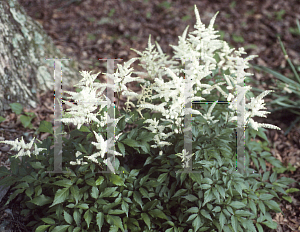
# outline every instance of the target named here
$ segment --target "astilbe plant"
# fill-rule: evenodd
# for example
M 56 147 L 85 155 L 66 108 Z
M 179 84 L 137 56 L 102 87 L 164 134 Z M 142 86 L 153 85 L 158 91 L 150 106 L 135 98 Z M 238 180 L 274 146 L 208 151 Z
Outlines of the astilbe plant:
M 255 116 L 265 117 L 263 97 L 270 91 L 266 91 L 245 105 L 244 126 L 248 127 L 245 132 L 245 166 L 249 166 L 250 160 L 254 163 L 256 170 L 249 167 L 244 175 L 236 171 L 236 144 L 235 140 L 237 95 L 239 76 L 251 76 L 238 66 L 243 62 L 244 68 L 248 68 L 248 62 L 253 56 L 244 59 L 240 56 L 245 53 L 243 47 L 233 53 L 227 43 L 219 40 L 213 25 L 216 15 L 212 19 L 208 28 L 201 23 L 199 14 L 195 5 L 195 11 L 197 22 L 193 31 L 186 40 L 187 28 L 179 39 L 179 46 L 172 46 L 176 52 L 170 61 L 156 42 L 157 51 L 149 38 L 148 47 L 143 53 L 136 51 L 141 57 L 132 59 L 120 66 L 112 77 L 115 85 L 94 82 L 97 76 L 85 71 L 81 72 L 83 78 L 77 86 L 82 90 L 78 93 L 68 92 L 77 103 L 89 101 L 89 104 L 70 105 L 71 107 L 61 120 L 65 124 L 72 123 L 78 127 L 63 138 L 63 169 L 70 172 L 61 174 L 45 173 L 52 170 L 54 160 L 53 135 L 35 145 L 35 152 L 30 151 L 33 141 L 26 145 L 23 141 L 2 141 L 13 146 L 19 153 L 11 159 L 10 171 L 1 166 L 1 176 L 6 176 L 0 182 L 13 185 L 13 191 L 6 204 L 12 202 L 18 194 L 22 196 L 22 215 L 32 215 L 27 226 L 34 231 L 166 231 L 263 231 L 263 227 L 276 228 L 277 224 L 272 220 L 270 212 L 282 212 L 274 198 L 280 199 L 277 193 L 288 195 L 284 190 L 294 180 L 287 178 L 278 179 L 276 172 L 267 171 L 265 161 L 277 167 L 282 167 L 282 163 L 274 158 L 270 153 L 263 150 L 258 143 L 252 141 L 257 135 L 267 140 L 262 127 L 280 129 L 270 124 L 260 124 L 251 119 Z M 126 109 L 122 110 L 115 109 L 116 118 L 108 118 L 115 128 L 114 142 L 117 146 L 114 150 L 106 135 L 108 108 L 115 104 L 101 94 L 107 86 L 119 94 L 127 96 Z M 193 114 L 192 132 L 193 136 L 192 154 L 187 154 L 183 144 L 184 124 L 184 114 Z M 190 81 L 192 86 L 191 101 L 197 100 L 214 101 L 213 105 L 205 105 L 200 109 L 184 109 L 185 99 L 184 93 L 186 81 Z M 107 151 L 115 155 L 115 173 L 96 173 L 106 169 L 109 160 L 104 156 Z M 138 94 L 128 90 L 125 84 L 136 80 L 142 83 L 142 93 Z M 138 59 L 146 72 L 135 72 L 139 77 L 131 77 L 133 69 L 129 66 Z M 199 173 L 176 172 L 183 169 L 182 162 L 192 158 L 193 170 Z M 53 134 L 51 123 L 44 123 L 40 127 L 40 131 L 49 131 Z M 217 100 L 229 101 L 228 107 L 216 103 Z M 135 125 L 131 131 L 124 132 L 125 125 Z M 249 99 L 250 87 L 245 86 L 245 96 Z M 190 71 L 183 68 L 186 62 L 190 62 Z M 97 102 L 105 102 L 98 108 Z M 22 160 L 17 159 L 18 156 L 23 156 Z

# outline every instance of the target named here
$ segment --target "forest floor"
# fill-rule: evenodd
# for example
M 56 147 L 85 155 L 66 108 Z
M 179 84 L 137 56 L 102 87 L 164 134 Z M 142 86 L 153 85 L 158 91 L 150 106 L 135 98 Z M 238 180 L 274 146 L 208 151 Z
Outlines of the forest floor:
M 300 63 L 300 33 L 296 32 L 296 19 L 300 20 L 300 1 L 296 0 L 230 1 L 232 0 L 214 1 L 205 0 L 201 1 L 183 0 L 179 1 L 141 0 L 64 0 L 18 0 L 28 14 L 42 25 L 45 30 L 53 39 L 57 47 L 69 58 L 78 60 L 80 65 L 79 70 L 93 71 L 94 74 L 98 72 L 106 72 L 106 62 L 97 59 L 110 58 L 120 58 L 124 60 L 114 62 L 120 64 L 138 56 L 130 47 L 142 52 L 147 46 L 150 33 L 153 45 L 156 40 L 167 55 L 172 56 L 173 51 L 169 44 L 177 45 L 179 36 L 181 36 L 186 26 L 190 25 L 188 32 L 192 31 L 195 23 L 194 4 L 196 4 L 202 21 L 207 27 L 215 13 L 219 11 L 215 23 L 215 29 L 220 31 L 221 38 L 235 48 L 244 47 L 248 55 L 259 55 L 249 63 L 265 66 L 277 71 L 286 76 L 290 77 L 292 72 L 289 68 L 277 38 L 279 35 L 293 64 L 299 67 Z M 254 120 L 279 126 L 282 130 L 267 130 L 267 136 L 270 142 L 271 152 L 275 157 L 291 168 L 279 176 L 291 177 L 297 181 L 289 187 L 299 188 L 300 178 L 300 128 L 297 124 L 284 136 L 285 132 L 295 117 L 287 112 L 278 112 L 273 114 L 269 114 L 267 118 L 254 118 Z M 300 194 L 296 192 L 290 194 L 293 202 L 282 200 L 280 204 L 283 213 L 273 213 L 272 217 L 278 224 L 277 230 L 268 231 L 300 231 Z M 0 124 L 0 140 L 14 140 L 23 136 L 26 140 L 33 135 L 35 129 L 27 129 L 23 127 L 17 115 L 8 110 L 6 120 Z M 53 121 L 53 91 L 40 95 L 41 104 L 34 111 L 37 116 L 32 123 L 37 128 L 41 120 Z M 246 71 L 253 73 L 251 86 L 266 90 L 275 85 L 276 81 L 275 77 L 269 74 L 260 73 L 251 68 Z M 9 146 L 0 144 L 0 159 L 1 165 L 7 165 L 6 161 L 10 153 Z M 134 91 L 140 92 L 141 88 L 134 82 L 126 85 Z M 143 71 L 136 61 L 132 66 L 136 70 Z M 50 135 L 44 132 L 38 139 L 42 140 Z M 104 75 L 100 74 L 98 78 L 101 82 L 105 82 Z M 125 98 L 121 98 L 121 107 L 124 107 Z M 272 100 L 265 96 L 266 101 Z

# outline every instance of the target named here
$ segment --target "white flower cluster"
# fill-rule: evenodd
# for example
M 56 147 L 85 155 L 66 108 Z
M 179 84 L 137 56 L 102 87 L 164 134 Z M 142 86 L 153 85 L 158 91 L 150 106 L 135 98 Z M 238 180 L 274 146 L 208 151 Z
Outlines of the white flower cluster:
M 219 37 L 214 30 L 213 26 L 217 13 L 211 20 L 207 29 L 202 23 L 196 5 L 195 7 L 195 13 L 197 21 L 194 32 L 189 33 L 189 38 L 186 40 L 188 26 L 184 31 L 182 36 L 179 36 L 179 41 L 178 46 L 171 45 L 175 51 L 173 57 L 169 61 L 156 42 L 157 52 L 151 42 L 151 36 L 149 36 L 148 47 L 143 53 L 135 50 L 141 57 L 131 59 L 122 66 L 119 64 L 116 73 L 111 77 L 114 81 L 114 85 L 103 83 L 93 83 L 98 74 L 92 75 L 88 72 L 84 71 L 80 73 L 84 77 L 78 85 L 82 88 L 81 92 L 77 93 L 67 91 L 77 103 L 84 103 L 84 106 L 79 104 L 76 106 L 68 102 L 65 103 L 71 106 L 68 113 L 74 117 L 60 119 L 65 123 L 74 123 L 78 129 L 85 123 L 89 123 L 92 119 L 98 126 L 105 127 L 107 123 L 107 112 L 102 110 L 106 105 L 109 107 L 114 105 L 108 98 L 104 99 L 101 95 L 107 86 L 111 88 L 116 92 L 119 92 L 128 97 L 126 104 L 128 109 L 129 105 L 134 106 L 130 99 L 134 97 L 138 98 L 137 112 L 143 117 L 141 111 L 146 108 L 161 112 L 163 117 L 158 120 L 171 122 L 175 127 L 174 131 L 167 134 L 163 132 L 168 126 L 158 126 L 160 121 L 149 119 L 144 122 L 151 124 L 146 128 L 156 134 L 154 138 L 155 143 L 152 147 L 161 147 L 172 144 L 164 140 L 175 133 L 183 133 L 183 118 L 186 112 L 189 114 L 201 114 L 199 111 L 191 109 L 185 109 L 185 93 L 187 81 L 189 81 L 192 87 L 191 96 L 191 101 L 198 100 L 206 100 L 205 95 L 210 94 L 212 90 L 217 89 L 230 103 L 229 107 L 233 111 L 226 115 L 230 121 L 238 119 L 234 114 L 237 108 L 237 91 L 240 87 L 238 84 L 251 74 L 244 72 L 244 69 L 249 67 L 248 60 L 257 56 L 248 56 L 245 60 L 240 56 L 246 53 L 242 47 L 237 51 L 229 48 L 227 43 L 217 39 Z M 244 118 L 244 127 L 249 123 L 256 130 L 260 127 L 264 127 L 274 129 L 281 129 L 277 127 L 269 124 L 260 124 L 253 121 L 252 117 L 256 116 L 265 117 L 266 111 L 258 111 L 265 108 L 262 98 L 271 91 L 265 91 L 256 98 L 252 98 L 250 103 L 246 104 Z M 98 142 L 91 142 L 99 151 L 88 158 L 97 163 L 96 157 L 100 156 L 103 158 L 108 149 L 107 144 L 110 141 L 105 141 L 101 135 L 94 132 L 96 138 Z M 217 67 L 224 71 L 229 70 L 230 75 L 223 74 L 225 81 L 213 84 L 202 83 L 215 71 Z M 141 66 L 147 70 L 147 72 L 133 72 L 155 80 L 151 85 L 150 82 L 138 77 L 131 77 L 132 69 L 130 65 L 138 59 L 142 62 Z M 139 81 L 144 83 L 142 94 L 138 94 L 128 90 L 126 84 L 133 81 Z M 213 120 L 212 112 L 217 102 L 211 105 L 206 115 L 201 115 L 207 119 L 209 123 L 217 123 L 219 120 Z M 165 102 L 155 105 L 145 101 L 147 97 L 151 101 L 156 98 L 164 98 Z M 111 120 L 115 126 L 123 116 Z M 228 94 L 220 86 L 227 83 Z M 181 67 L 188 62 L 190 70 L 186 70 Z M 162 77 L 168 75 L 171 79 L 166 83 Z M 25 148 L 27 145 L 14 143 L 12 145 Z M 244 94 L 251 89 L 249 86 L 244 86 Z M 216 52 L 220 58 L 218 64 L 214 57 Z M 97 108 L 100 103 L 101 107 L 98 113 L 93 113 Z M 189 75 L 185 78 L 180 76 L 181 73 Z M 198 92 L 202 93 L 202 97 L 195 96 Z M 243 69 L 238 65 L 243 61 Z M 157 94 L 151 95 L 153 89 Z M 116 155 L 122 154 L 112 151 Z M 96 92 L 101 87 L 100 93 Z M 234 51 L 235 57 L 231 54 Z M 100 115 L 100 120 L 96 117 Z M 82 153 L 76 153 L 77 156 Z
M 30 143 L 26 144 L 25 143 L 23 139 L 23 137 L 22 136 L 20 141 L 18 141 L 18 137 L 15 141 L 0 141 L 0 143 L 5 143 L 13 146 L 10 150 L 19 151 L 18 153 L 19 154 L 12 156 L 17 158 L 23 156 L 31 156 L 32 151 L 31 153 L 32 146 L 34 142 L 35 138 L 32 139 Z M 47 150 L 46 148 L 37 148 L 37 146 L 38 145 L 34 144 L 34 150 L 33 154 L 36 155 L 38 155 L 40 151 Z M 36 140 L 39 142 L 42 142 L 38 140 Z

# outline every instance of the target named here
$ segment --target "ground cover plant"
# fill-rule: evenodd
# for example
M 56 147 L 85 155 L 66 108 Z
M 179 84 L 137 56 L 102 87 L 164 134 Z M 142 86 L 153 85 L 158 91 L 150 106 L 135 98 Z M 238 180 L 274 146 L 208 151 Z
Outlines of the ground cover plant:
M 71 108 L 64 114 L 63 123 L 72 123 L 78 127 L 63 138 L 63 169 L 70 172 L 63 174 L 51 174 L 44 171 L 53 171 L 54 159 L 54 135 L 42 141 L 37 141 L 32 152 L 34 138 L 28 145 L 22 141 L 3 141 L 19 152 L 11 161 L 11 170 L 1 167 L 1 176 L 5 176 L 0 183 L 12 183 L 15 190 L 8 200 L 7 205 L 18 196 L 22 195 L 22 215 L 32 214 L 28 226 L 35 231 L 206 231 L 262 231 L 265 227 L 276 228 L 276 222 L 272 221 L 270 211 L 280 212 L 279 204 L 274 200 L 279 198 L 277 193 L 288 194 L 284 191 L 293 180 L 289 178 L 277 178 L 277 172 L 266 171 L 266 160 L 277 168 L 283 165 L 253 140 L 257 135 L 266 140 L 263 128 L 281 129 L 273 125 L 257 123 L 251 118 L 255 116 L 265 117 L 263 98 L 269 91 L 264 92 L 256 97 L 250 92 L 250 87 L 245 86 L 245 97 L 251 101 L 246 104 L 244 117 L 245 135 L 245 159 L 247 168 L 252 159 L 256 169 L 250 169 L 243 175 L 236 171 L 236 104 L 239 77 L 245 78 L 250 75 L 239 68 L 241 63 L 247 68 L 249 56 L 245 60 L 240 56 L 245 53 L 242 47 L 237 51 L 230 49 L 226 42 L 218 40 L 213 25 L 216 14 L 207 29 L 201 22 L 197 8 L 195 7 L 197 24 L 186 40 L 187 28 L 179 40 L 178 46 L 174 46 L 174 57 L 169 61 L 157 43 L 155 50 L 149 37 L 148 48 L 143 53 L 136 51 L 142 57 L 129 60 L 123 66 L 119 65 L 114 77 L 115 85 L 110 87 L 116 92 L 128 96 L 127 108 L 119 112 L 115 109 L 115 151 L 110 148 L 107 133 L 107 110 L 112 104 L 107 97 L 105 105 L 79 105 L 80 101 L 96 102 L 106 100 L 100 96 L 108 84 L 93 83 L 98 74 L 82 71 L 83 80 L 77 85 L 81 92 L 68 92 L 78 105 L 70 104 Z M 193 114 L 192 132 L 193 136 L 192 154 L 186 154 L 184 148 L 184 114 Z M 192 86 L 191 100 L 197 100 L 215 102 L 210 105 L 204 105 L 199 109 L 184 109 L 185 100 L 184 91 L 188 80 Z M 131 77 L 132 70 L 129 65 L 139 59 L 146 72 L 135 74 L 147 76 L 146 80 Z M 96 173 L 106 169 L 108 162 L 105 156 L 107 149 L 115 155 L 115 173 Z M 141 82 L 143 89 L 142 95 L 127 90 L 126 83 L 135 80 Z M 183 169 L 184 161 L 192 155 L 193 169 L 200 173 L 175 173 Z M 44 122 L 40 127 L 40 131 L 48 131 L 53 134 L 51 123 Z M 136 127 L 130 131 L 124 133 L 124 127 L 130 123 Z M 217 101 L 229 101 L 228 107 L 217 103 Z M 185 62 L 191 62 L 189 71 L 185 69 Z M 130 96 L 134 96 L 138 99 L 130 101 Z M 257 172 L 261 167 L 264 172 Z

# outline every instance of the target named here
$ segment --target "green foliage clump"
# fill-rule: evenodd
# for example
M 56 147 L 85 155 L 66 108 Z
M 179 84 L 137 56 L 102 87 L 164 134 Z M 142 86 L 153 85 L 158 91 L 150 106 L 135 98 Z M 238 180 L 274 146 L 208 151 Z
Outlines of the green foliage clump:
M 266 112 L 258 111 L 263 108 L 262 94 L 246 105 L 244 126 L 250 124 L 245 133 L 245 163 L 247 170 L 242 174 L 236 171 L 236 130 L 234 101 L 240 72 L 233 68 L 237 65 L 224 44 L 215 39 L 212 24 L 206 30 L 201 23 L 197 8 L 195 8 L 197 22 L 195 36 L 190 35 L 189 44 L 185 40 L 187 28 L 180 40 L 179 46 L 173 46 L 182 61 L 167 61 L 158 45 L 159 54 L 154 52 L 149 38 L 148 51 L 140 54 L 149 78 L 144 82 L 143 91 L 136 101 L 127 102 L 132 106 L 138 106 L 137 110 L 115 110 L 115 131 L 113 159 L 103 157 L 105 153 L 110 148 L 106 122 L 108 105 L 101 107 L 73 105 L 68 114 L 64 114 L 63 123 L 74 123 L 78 127 L 62 138 L 62 169 L 66 173 L 52 173 L 55 163 L 54 145 L 56 136 L 50 123 L 42 122 L 38 131 L 46 131 L 54 135 L 36 144 L 34 152 L 30 150 L 34 141 L 27 144 L 22 141 L 5 141 L 20 153 L 11 159 L 10 171 L 4 167 L 0 167 L 1 184 L 10 184 L 14 190 L 5 204 L 10 204 L 17 196 L 21 196 L 22 215 L 30 215 L 27 226 L 37 232 L 78 231 L 164 231 L 168 232 L 199 231 L 263 231 L 263 227 L 276 228 L 277 224 L 272 219 L 270 212 L 281 212 L 278 202 L 280 198 L 278 193 L 288 196 L 285 190 L 294 180 L 282 177 L 278 180 L 276 172 L 267 171 L 265 160 L 277 168 L 283 167 L 281 162 L 276 159 L 258 143 L 253 141 L 257 135 L 266 140 L 266 136 L 262 127 L 279 129 L 269 124 L 257 124 L 251 117 L 257 115 L 262 117 Z M 182 95 L 183 79 L 181 74 L 188 73 L 182 68 L 188 55 L 198 61 L 193 63 L 194 91 L 192 98 L 214 102 L 212 105 L 205 105 L 196 110 L 190 109 L 193 115 L 191 127 L 192 139 L 192 160 L 193 172 L 187 172 L 182 163 L 187 157 L 184 141 L 184 119 Z M 82 89 L 79 93 L 70 93 L 77 102 L 83 99 L 90 101 L 101 98 L 96 93 L 95 88 L 106 86 L 92 81 L 98 76 L 83 72 Z M 136 95 L 127 91 L 125 84 L 131 81 L 129 65 L 135 60 L 131 60 L 118 68 L 114 80 L 118 83 L 115 88 L 118 93 L 122 92 L 130 96 Z M 216 104 L 216 100 L 226 97 L 229 105 Z M 162 77 L 167 75 L 173 79 L 166 83 Z M 135 127 L 131 130 L 124 132 L 127 125 Z M 112 171 L 109 165 L 109 159 L 115 164 Z M 241 49 L 235 53 L 237 57 L 244 53 Z M 248 168 L 251 160 L 256 169 Z M 221 86 L 227 82 L 228 88 Z M 82 125 L 89 121 L 89 126 Z M 212 43 L 204 45 L 204 41 Z M 22 160 L 17 158 L 22 155 Z M 91 112 L 98 110 L 96 114 Z

